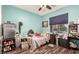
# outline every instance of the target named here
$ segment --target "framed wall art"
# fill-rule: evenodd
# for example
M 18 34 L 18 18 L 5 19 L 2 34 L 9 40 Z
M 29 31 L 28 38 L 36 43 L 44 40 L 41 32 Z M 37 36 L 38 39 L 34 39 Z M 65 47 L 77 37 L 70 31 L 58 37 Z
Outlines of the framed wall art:
M 42 21 L 42 27 L 48 27 L 48 21 Z

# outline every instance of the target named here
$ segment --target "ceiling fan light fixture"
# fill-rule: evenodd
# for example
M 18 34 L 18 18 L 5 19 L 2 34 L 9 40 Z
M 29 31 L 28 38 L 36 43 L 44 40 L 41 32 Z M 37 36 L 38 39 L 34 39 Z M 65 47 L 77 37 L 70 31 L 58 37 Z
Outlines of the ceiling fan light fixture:
M 56 6 L 54 5 L 41 5 L 39 9 L 37 10 L 42 11 L 40 10 L 44 9 L 42 10 L 47 9 L 51 10 L 53 6 L 54 7 Z

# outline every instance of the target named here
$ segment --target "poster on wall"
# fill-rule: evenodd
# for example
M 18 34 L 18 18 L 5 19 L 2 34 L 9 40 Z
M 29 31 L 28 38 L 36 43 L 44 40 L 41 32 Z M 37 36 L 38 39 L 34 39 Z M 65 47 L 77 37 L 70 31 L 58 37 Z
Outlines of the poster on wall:
M 48 21 L 42 21 L 42 27 L 43 27 L 47 28 L 48 26 Z

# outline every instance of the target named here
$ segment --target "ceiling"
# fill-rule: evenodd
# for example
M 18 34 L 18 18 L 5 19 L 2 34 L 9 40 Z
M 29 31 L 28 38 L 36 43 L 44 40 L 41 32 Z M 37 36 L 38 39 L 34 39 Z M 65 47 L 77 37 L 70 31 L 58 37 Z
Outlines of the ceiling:
M 45 8 L 40 11 L 37 10 L 40 8 L 40 5 L 16 5 L 16 7 L 26 10 L 31 12 L 42 16 L 49 13 L 53 12 L 61 8 L 65 7 L 65 5 L 57 5 L 54 7 L 50 5 L 52 8 L 51 10 L 50 10 L 46 8 Z

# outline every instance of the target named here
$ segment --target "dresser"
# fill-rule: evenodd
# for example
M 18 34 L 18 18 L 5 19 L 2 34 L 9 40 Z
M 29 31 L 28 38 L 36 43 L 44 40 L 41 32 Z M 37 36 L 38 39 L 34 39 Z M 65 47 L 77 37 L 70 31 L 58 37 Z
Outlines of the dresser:
M 56 44 L 56 35 L 52 34 L 50 34 L 50 38 L 49 42 L 52 44 Z
M 68 39 L 64 39 L 60 38 L 58 40 L 58 45 L 62 47 L 68 48 L 69 43 Z
M 77 46 L 76 48 L 79 49 L 79 38 L 75 37 L 68 37 L 69 41 L 70 42 L 71 42 Z M 70 45 L 69 43 L 69 48 L 73 48 L 74 47 L 70 47 L 71 43 Z

